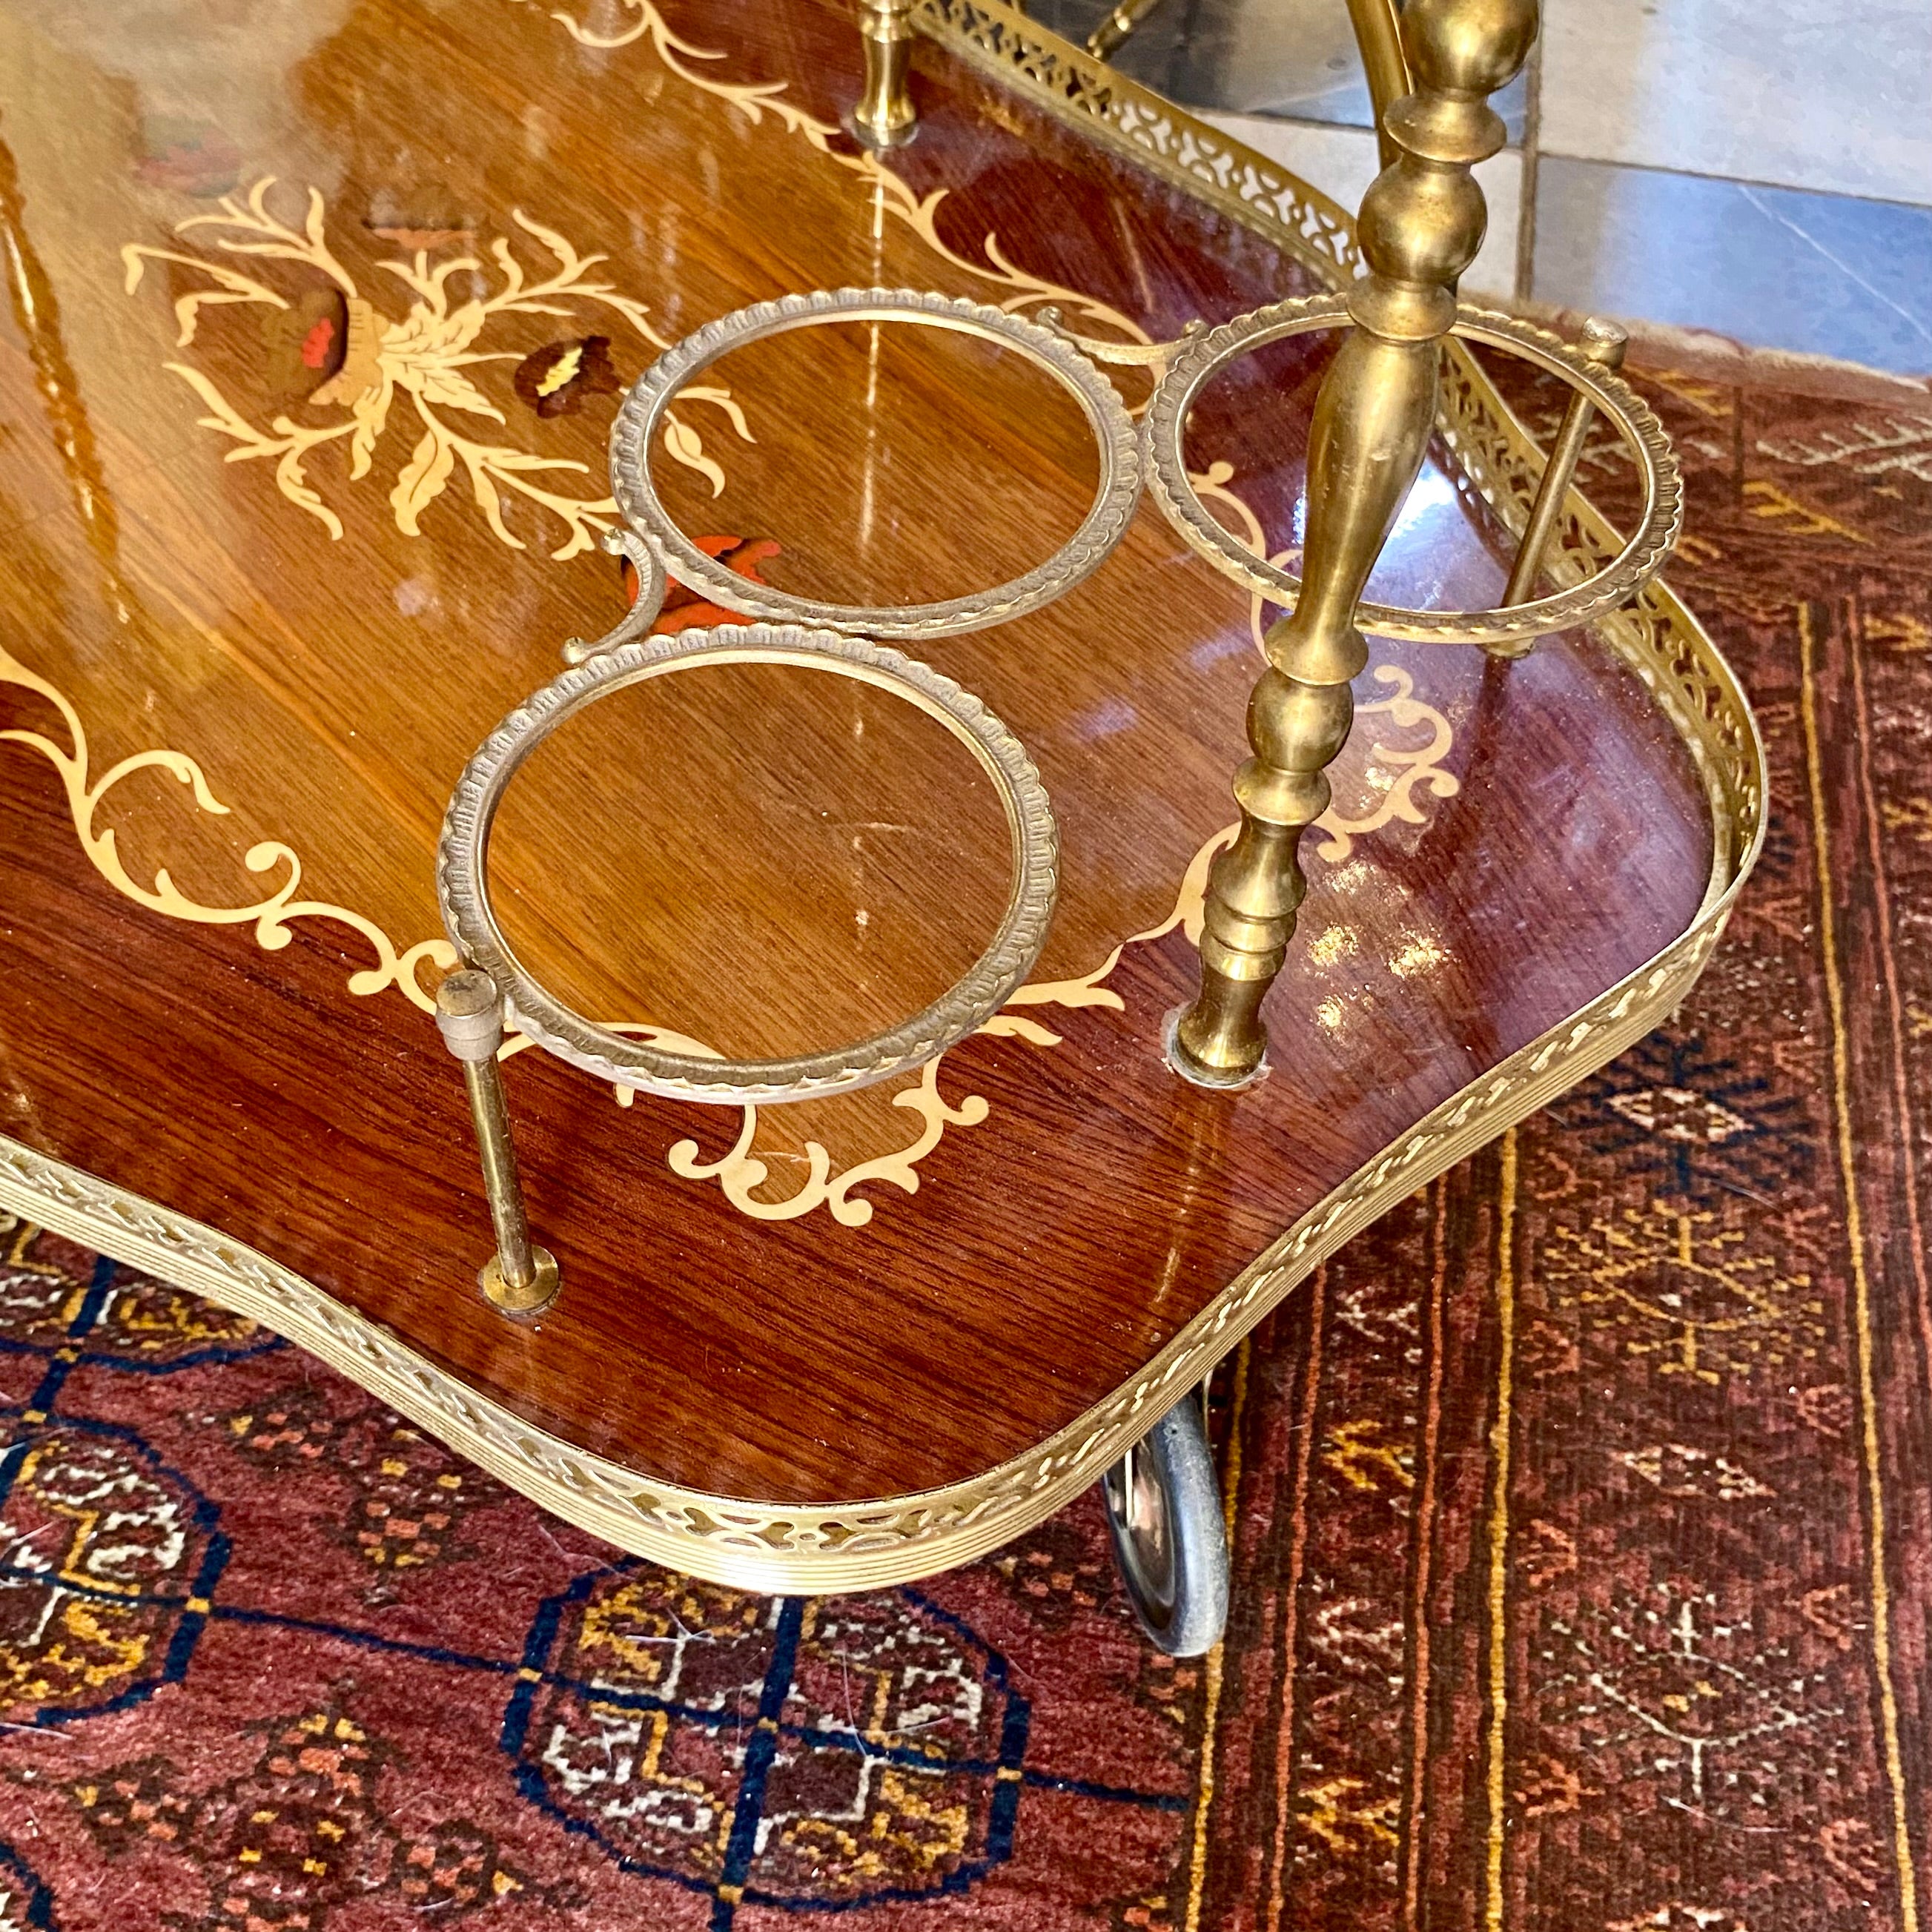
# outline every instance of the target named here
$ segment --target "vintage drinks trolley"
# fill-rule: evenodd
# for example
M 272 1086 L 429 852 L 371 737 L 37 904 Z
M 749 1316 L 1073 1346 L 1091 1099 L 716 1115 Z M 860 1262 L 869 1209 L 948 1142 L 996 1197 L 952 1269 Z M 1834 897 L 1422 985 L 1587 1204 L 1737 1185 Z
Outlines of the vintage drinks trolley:
M 1356 232 L 1290 181 L 989 0 L 866 0 L 862 75 L 848 17 L 811 0 L 737 16 L 812 77 L 737 82 L 641 0 L 634 34 L 579 25 L 572 46 L 658 61 L 660 123 L 530 137 L 512 203 L 460 156 L 433 189 L 393 180 L 314 76 L 302 141 L 330 130 L 364 212 L 352 249 L 326 207 L 263 182 L 123 251 L 129 294 L 166 275 L 182 340 L 152 386 L 83 355 L 77 389 L 42 302 L 28 338 L 38 397 L 68 431 L 40 490 L 80 507 L 13 602 L 39 621 L 58 580 L 68 641 L 8 650 L 11 877 L 40 895 L 14 935 L 32 1020 L 10 1042 L 7 1203 L 271 1323 L 546 1505 L 636 1552 L 718 1582 L 798 1593 L 904 1582 L 986 1553 L 1100 1482 L 1124 1580 L 1154 1642 L 1187 1654 L 1216 1640 L 1228 1594 L 1222 1498 L 1196 1392 L 1266 1312 L 1368 1220 L 1635 1040 L 1676 1005 L 1708 957 L 1762 838 L 1763 758 L 1742 693 L 1658 573 L 1679 531 L 1678 466 L 1655 416 L 1618 374 L 1621 334 L 1593 323 L 1574 342 L 1456 297 L 1485 220 L 1472 170 L 1503 139 L 1488 99 L 1525 58 L 1534 0 L 1411 0 L 1401 19 L 1363 8 L 1388 160 Z M 1506 358 L 1564 386 L 1539 452 L 1492 378 Z M 143 468 L 122 426 L 70 434 L 80 391 L 105 395 L 172 459 Z M 272 896 L 238 905 L 216 887 L 231 811 Z M 1036 252 L 942 221 L 944 206 L 1036 212 Z M 620 282 L 656 251 L 692 282 L 654 297 L 676 340 Z M 140 771 L 182 781 L 172 818 L 113 811 Z M 925 532 L 879 562 L 881 505 L 925 496 Z M 441 25 L 393 63 L 501 62 Z M 1635 505 L 1619 535 L 1573 486 L 1581 461 Z M 478 1187 L 429 1010 L 461 1069 L 483 1173 Z M 818 540 L 752 544 L 785 497 Z M 848 233 L 814 215 L 855 178 L 871 199 Z M 278 415 L 233 400 L 248 381 L 300 388 Z M 444 939 L 390 937 L 430 906 L 431 854 Z M 577 484 L 608 421 L 608 501 Z M 363 482 L 404 410 L 387 500 Z M 538 201 L 556 180 L 583 181 L 572 229 Z M 974 588 L 982 547 L 1027 567 Z

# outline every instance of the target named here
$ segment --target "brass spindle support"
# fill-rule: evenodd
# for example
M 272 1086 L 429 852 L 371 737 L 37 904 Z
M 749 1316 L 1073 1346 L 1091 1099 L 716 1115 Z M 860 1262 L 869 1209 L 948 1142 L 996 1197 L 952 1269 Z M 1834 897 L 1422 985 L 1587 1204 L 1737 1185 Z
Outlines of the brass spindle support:
M 1201 991 L 1176 1024 L 1169 1053 L 1178 1070 L 1202 1085 L 1238 1086 L 1258 1072 L 1268 1044 L 1261 1006 L 1283 964 L 1306 886 L 1297 854 L 1302 831 L 1326 809 L 1331 793 L 1325 770 L 1346 741 L 1354 717 L 1350 682 L 1366 664 L 1366 647 L 1353 619 L 1364 586 L 1423 461 L 1436 410 L 1439 343 L 1456 316 L 1455 282 L 1480 247 L 1486 211 L 1472 166 L 1503 146 L 1505 128 L 1485 98 L 1514 76 L 1537 32 L 1537 0 L 1409 0 L 1402 24 L 1414 88 L 1387 110 L 1384 129 L 1399 152 L 1364 197 L 1358 231 L 1370 273 L 1350 294 L 1351 329 L 1322 385 L 1312 419 L 1307 470 L 1308 515 L 1300 597 L 1294 611 L 1267 634 L 1268 667 L 1252 690 L 1247 716 L 1252 756 L 1237 773 L 1234 790 L 1243 815 L 1238 836 L 1211 868 L 1200 949 Z
M 1090 34 L 1086 44 L 1087 51 L 1096 58 L 1108 60 L 1128 40 L 1163 0 L 1120 0 Z
M 865 80 L 862 96 L 852 112 L 852 132 L 866 145 L 880 148 L 902 145 L 914 138 L 918 122 L 908 82 L 914 30 L 911 18 L 915 0 L 860 0 L 859 19 L 865 58 Z
M 1543 561 L 1563 507 L 1594 414 L 1591 398 L 1574 388 L 1549 454 L 1502 601 L 1505 608 L 1532 599 Z M 1581 354 L 1594 365 L 1613 372 L 1622 366 L 1628 343 L 1628 332 L 1614 322 L 1591 316 L 1582 323 L 1577 342 Z M 1494 655 L 1514 658 L 1527 654 L 1535 640 L 1485 646 Z
M 1350 20 L 1367 80 L 1378 134 L 1379 158 L 1384 168 L 1396 160 L 1398 151 L 1384 124 L 1387 109 L 1411 92 L 1411 80 L 1401 36 L 1400 15 L 1394 0 L 1346 0 Z
M 554 1256 L 532 1242 L 518 1171 L 502 1076 L 496 1055 L 503 1037 L 502 1000 L 493 980 L 482 970 L 465 970 L 448 975 L 438 988 L 436 1019 L 446 1045 L 463 1066 L 496 1240 L 496 1251 L 479 1271 L 478 1282 L 486 1298 L 502 1312 L 518 1316 L 538 1313 L 550 1305 L 560 1290 L 560 1270 Z

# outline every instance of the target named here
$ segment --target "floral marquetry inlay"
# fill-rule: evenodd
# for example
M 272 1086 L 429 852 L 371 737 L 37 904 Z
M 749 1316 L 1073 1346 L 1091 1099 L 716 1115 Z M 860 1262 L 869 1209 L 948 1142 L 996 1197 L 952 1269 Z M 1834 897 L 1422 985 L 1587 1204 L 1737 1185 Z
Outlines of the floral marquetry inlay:
M 602 490 L 586 496 L 577 478 L 595 481 L 584 460 L 527 448 L 511 433 L 510 418 L 472 372 L 491 364 L 512 365 L 506 401 L 542 422 L 579 407 L 586 390 L 616 391 L 608 337 L 590 332 L 533 349 L 509 346 L 505 325 L 513 317 L 538 317 L 558 330 L 583 330 L 605 313 L 655 352 L 668 345 L 648 322 L 644 304 L 592 274 L 607 258 L 580 254 L 563 236 L 514 210 L 517 238 L 492 237 L 487 255 L 418 249 L 410 258 L 380 262 L 392 308 L 362 288 L 330 248 L 325 197 L 310 186 L 298 226 L 268 176 L 241 197 L 223 196 L 219 213 L 193 216 L 176 227 L 194 246 L 170 249 L 130 242 L 122 249 L 128 293 L 141 290 L 150 263 L 175 264 L 188 285 L 175 301 L 178 349 L 196 346 L 204 309 L 232 304 L 274 310 L 291 353 L 284 361 L 321 378 L 301 404 L 258 424 L 258 411 L 238 407 L 206 370 L 188 362 L 167 363 L 206 408 L 200 424 L 231 440 L 228 461 L 268 461 L 280 494 L 341 538 L 344 525 L 308 470 L 310 458 L 326 445 L 346 442 L 347 482 L 364 482 L 389 443 L 400 462 L 388 499 L 398 530 L 411 536 L 460 470 L 472 503 L 497 538 L 515 549 L 526 547 L 503 518 L 506 494 L 535 504 L 561 533 L 551 556 L 562 560 L 587 550 L 616 520 L 616 506 Z M 667 418 L 667 452 L 722 489 L 724 475 L 688 419 Z M 740 437 L 750 437 L 742 414 L 724 388 L 692 386 L 685 398 L 720 410 Z M 220 256 L 289 266 L 248 274 Z M 526 266 L 530 254 L 548 260 L 548 272 Z

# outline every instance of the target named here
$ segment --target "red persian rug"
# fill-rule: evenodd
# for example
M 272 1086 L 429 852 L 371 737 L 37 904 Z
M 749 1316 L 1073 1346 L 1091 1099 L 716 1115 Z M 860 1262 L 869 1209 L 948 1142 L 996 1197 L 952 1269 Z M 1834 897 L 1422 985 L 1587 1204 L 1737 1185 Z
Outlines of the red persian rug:
M 1687 456 L 1692 523 L 1676 577 L 1756 694 L 1776 777 L 1771 847 L 1708 979 L 1675 1025 L 1400 1210 L 1318 1275 L 1216 1382 L 1216 1414 L 1238 1528 L 1235 1611 L 1220 1651 L 1178 1664 L 1148 1648 L 1118 1595 L 1090 1498 L 990 1562 L 916 1588 L 824 1602 L 755 1599 L 632 1563 L 513 1496 L 328 1371 L 247 1323 L 25 1226 L 0 1242 L 0 1927 L 6 1932 L 376 1932 L 485 1924 L 508 1932 L 771 1932 L 835 1916 L 856 1932 L 1276 1932 L 1276 1928 L 1548 1932 L 1916 1932 L 1932 1910 L 1931 1468 L 1932 1201 L 1932 418 L 1882 392 L 1659 372 L 1646 380 Z M 1596 450 L 1586 481 L 1616 508 L 1625 475 Z

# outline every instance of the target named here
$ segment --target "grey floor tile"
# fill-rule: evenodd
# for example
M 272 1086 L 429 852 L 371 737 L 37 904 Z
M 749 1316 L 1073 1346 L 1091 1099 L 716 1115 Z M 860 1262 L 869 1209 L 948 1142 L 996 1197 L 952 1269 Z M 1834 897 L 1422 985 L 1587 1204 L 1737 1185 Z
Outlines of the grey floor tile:
M 1532 294 L 1562 306 L 1718 332 L 1752 344 L 1832 356 L 1905 374 L 1932 373 L 1932 209 L 1544 155 L 1538 169 Z
M 1540 115 L 1541 148 L 1547 153 L 1914 203 L 1932 203 L 1932 6 L 1925 0 L 1545 0 Z

